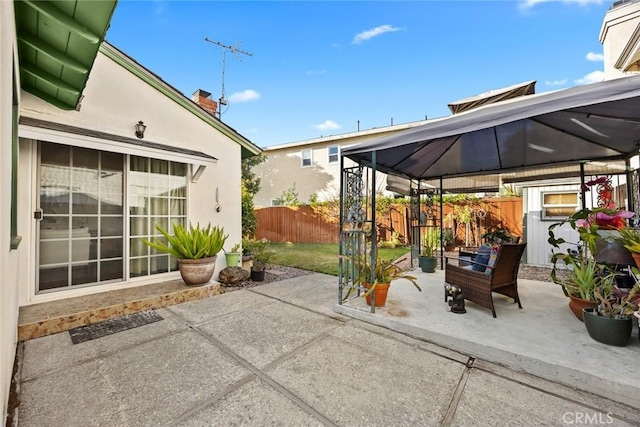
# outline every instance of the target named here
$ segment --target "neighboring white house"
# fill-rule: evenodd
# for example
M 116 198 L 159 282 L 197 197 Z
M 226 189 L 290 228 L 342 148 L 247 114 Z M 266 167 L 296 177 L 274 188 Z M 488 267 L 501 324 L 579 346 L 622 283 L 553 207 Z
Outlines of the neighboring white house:
M 605 16 L 599 38 L 603 46 L 605 80 L 640 72 L 640 2 L 636 0 L 619 0 L 614 3 Z
M 402 124 L 290 143 L 275 145 L 263 149 L 267 160 L 252 169 L 261 180 L 261 188 L 254 198 L 255 207 L 265 207 L 278 205 L 278 199 L 289 190 L 295 190 L 299 201 L 307 204 L 313 196 L 320 201 L 336 199 L 339 195 L 340 183 L 340 152 L 345 147 L 369 141 L 376 138 L 392 135 L 401 131 L 424 124 L 426 120 Z M 377 191 L 387 195 L 394 194 L 386 190 L 386 174 L 380 174 L 376 180 L 378 187 Z M 347 159 L 346 167 L 353 166 L 352 162 Z
M 241 240 L 241 159 L 262 152 L 257 146 L 214 117 L 215 105 L 203 91 L 197 91 L 193 102 L 136 61 L 103 40 L 116 3 L 83 1 L 56 2 L 0 2 L 0 207 L 0 270 L 3 274 L 0 289 L 0 393 L 4 421 L 17 341 L 18 311 L 21 306 L 135 286 L 179 277 L 176 266 L 167 255 L 153 252 L 140 240 L 157 234 L 153 224 L 194 223 L 221 225 L 234 243 Z M 147 128 L 136 135 L 136 125 L 141 121 Z M 217 272 L 225 265 L 222 257 Z

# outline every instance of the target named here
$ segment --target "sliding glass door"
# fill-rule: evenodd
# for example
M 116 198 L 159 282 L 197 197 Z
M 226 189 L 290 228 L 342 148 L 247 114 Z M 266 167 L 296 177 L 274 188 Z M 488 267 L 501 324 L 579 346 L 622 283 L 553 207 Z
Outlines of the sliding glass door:
M 34 213 L 39 222 L 39 259 L 38 292 L 113 281 L 122 281 L 124 277 L 124 224 L 123 211 L 124 155 L 44 142 L 40 142 L 39 157 L 40 161 L 38 187 L 39 209 Z
M 111 282 L 125 281 L 130 278 L 177 271 L 177 260 L 144 244 L 143 239 L 165 239 L 155 228 L 156 223 L 171 232 L 176 223 L 186 225 L 187 179 L 188 168 L 186 164 L 138 156 L 113 153 L 45 142 L 39 142 L 38 209 L 34 214 L 38 221 L 39 242 L 38 259 L 38 292 L 43 292 Z

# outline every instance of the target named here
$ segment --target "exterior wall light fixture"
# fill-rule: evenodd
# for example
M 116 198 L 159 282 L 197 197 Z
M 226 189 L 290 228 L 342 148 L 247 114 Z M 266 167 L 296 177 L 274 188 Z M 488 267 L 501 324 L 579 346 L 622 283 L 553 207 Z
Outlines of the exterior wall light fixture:
M 139 121 L 135 126 L 135 133 L 136 137 L 140 139 L 144 138 L 144 133 L 147 126 L 145 125 L 144 125 L 143 121 Z

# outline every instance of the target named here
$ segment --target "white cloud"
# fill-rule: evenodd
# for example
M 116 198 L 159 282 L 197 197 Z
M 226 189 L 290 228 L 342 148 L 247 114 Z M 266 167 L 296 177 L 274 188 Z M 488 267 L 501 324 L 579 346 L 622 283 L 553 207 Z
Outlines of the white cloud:
M 604 61 L 604 55 L 600 53 L 588 52 L 585 58 L 589 61 L 599 62 Z
M 520 7 L 523 9 L 530 9 L 537 5 L 542 3 L 553 2 L 559 2 L 571 4 L 577 4 L 581 6 L 592 4 L 602 4 L 604 0 L 525 0 L 520 3 Z
M 243 91 L 235 93 L 229 96 L 229 101 L 238 103 L 254 101 L 260 99 L 261 95 L 256 90 L 248 89 Z
M 604 72 L 602 71 L 594 71 L 590 73 L 579 79 L 574 80 L 575 83 L 579 85 L 589 84 L 603 81 L 604 79 Z
M 567 79 L 563 79 L 559 80 L 549 81 L 550 80 L 545 81 L 545 85 L 550 86 L 562 86 L 566 84 L 567 83 Z
M 362 42 L 383 34 L 389 32 L 399 31 L 401 28 L 390 26 L 392 25 L 385 25 L 379 26 L 369 30 L 366 30 L 357 34 L 354 38 L 352 42 L 354 44 L 361 44 Z
M 335 122 L 331 120 L 326 120 L 326 121 L 320 124 L 314 126 L 314 128 L 320 130 L 320 131 L 341 129 L 341 126 Z

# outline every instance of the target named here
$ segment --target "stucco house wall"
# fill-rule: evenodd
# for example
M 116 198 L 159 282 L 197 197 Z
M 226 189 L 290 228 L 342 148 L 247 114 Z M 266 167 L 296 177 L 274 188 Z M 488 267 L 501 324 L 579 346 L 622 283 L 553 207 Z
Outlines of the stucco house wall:
M 3 1 L 0 5 L 0 207 L 0 269 L 1 273 L 0 278 L 0 402 L 2 402 L 2 420 L 3 426 L 7 415 L 7 405 L 17 340 L 18 302 L 18 270 L 16 266 L 19 260 L 19 255 L 18 251 L 10 249 L 11 233 L 10 227 L 11 213 L 12 136 L 13 120 L 13 95 L 14 87 L 19 88 L 17 65 L 17 50 L 13 6 L 13 2 Z
M 23 93 L 20 113 L 23 117 L 88 129 L 130 138 L 134 136 L 134 126 L 140 119 L 147 125 L 143 142 L 194 150 L 216 158 L 218 162 L 204 161 L 206 168 L 196 183 L 187 178 L 187 217 L 189 222 L 222 226 L 229 235 L 229 242 L 241 242 L 240 170 L 241 158 L 241 146 L 140 79 L 111 58 L 115 54 L 122 62 L 131 60 L 107 45 L 110 55 L 106 55 L 104 45 L 97 57 L 85 90 L 80 111 L 63 111 L 28 93 Z M 37 181 L 37 146 L 32 127 L 20 125 L 20 193 L 27 196 L 20 198 L 19 217 L 28 219 L 20 223 L 20 232 L 24 237 L 25 244 L 20 248 L 20 304 L 30 304 L 170 279 L 180 277 L 177 272 L 130 279 L 120 283 L 92 286 L 60 292 L 38 295 L 35 291 L 36 271 L 37 221 L 32 218 L 38 203 L 35 196 Z M 139 147 L 75 135 L 68 136 L 68 144 L 91 142 L 107 152 L 117 146 L 135 154 Z M 181 160 L 178 153 L 156 151 L 140 154 L 150 158 L 162 158 L 186 163 L 190 160 Z M 41 129 L 38 139 L 59 142 L 53 138 L 61 138 L 60 133 Z M 218 257 L 216 272 L 224 268 L 224 257 Z M 218 202 L 221 207 L 219 212 L 215 209 Z
M 320 201 L 332 200 L 339 196 L 340 186 L 340 153 L 343 148 L 357 144 L 367 142 L 373 139 L 392 135 L 403 130 L 426 123 L 426 121 L 419 121 L 344 134 L 266 147 L 263 152 L 266 156 L 266 161 L 254 167 L 253 171 L 261 180 L 261 188 L 254 198 L 255 207 L 265 207 L 272 206 L 274 200 L 280 198 L 285 191 L 292 189 L 295 183 L 295 190 L 301 203 L 308 203 L 313 194 Z M 386 174 L 379 173 L 376 180 L 377 184 L 377 191 L 387 195 L 394 194 L 386 190 Z M 312 150 L 311 166 L 302 166 L 302 150 Z M 329 163 L 329 147 L 338 147 L 337 162 Z M 352 167 L 355 163 L 345 158 L 345 167 Z
M 603 46 L 605 80 L 620 77 L 628 73 L 635 73 L 640 72 L 640 1 L 636 0 L 619 4 L 614 4 L 605 15 L 600 33 L 600 41 Z

